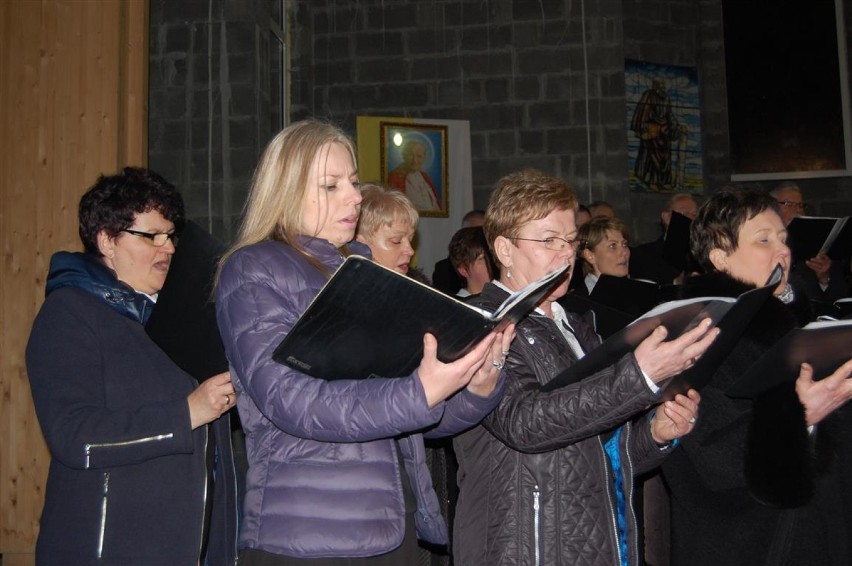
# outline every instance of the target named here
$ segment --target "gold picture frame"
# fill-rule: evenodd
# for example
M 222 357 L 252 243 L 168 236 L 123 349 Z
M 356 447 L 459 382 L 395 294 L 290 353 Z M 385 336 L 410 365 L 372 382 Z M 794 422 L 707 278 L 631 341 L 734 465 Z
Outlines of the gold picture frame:
M 448 217 L 449 209 L 447 126 L 411 123 L 381 122 L 380 127 L 380 166 L 382 182 L 389 188 L 404 192 L 412 202 L 420 215 L 426 217 Z

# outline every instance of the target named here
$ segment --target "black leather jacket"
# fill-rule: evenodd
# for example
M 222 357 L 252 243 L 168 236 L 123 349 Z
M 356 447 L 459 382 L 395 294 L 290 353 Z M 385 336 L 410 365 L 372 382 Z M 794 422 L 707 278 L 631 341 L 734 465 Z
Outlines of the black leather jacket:
M 609 368 L 581 382 L 552 392 L 541 393 L 540 386 L 577 360 L 552 319 L 536 311 L 517 325 L 517 334 L 507 359 L 506 390 L 501 404 L 479 426 L 454 439 L 459 463 L 460 493 L 454 528 L 454 551 L 456 564 L 473 565 L 618 565 L 621 552 L 616 537 L 620 510 L 615 488 L 613 461 L 620 460 L 620 475 L 626 497 L 620 511 L 627 527 L 627 550 L 630 564 L 639 564 L 636 522 L 630 503 L 633 495 L 632 476 L 657 466 L 668 451 L 654 443 L 644 411 L 658 399 L 649 389 L 632 354 L 625 356 Z M 601 342 L 591 326 L 574 314 L 568 313 L 569 321 L 585 351 L 590 351 Z M 493 311 L 507 295 L 506 291 L 489 283 L 472 303 Z M 604 446 L 612 439 L 614 458 L 608 457 Z M 642 414 L 634 424 L 625 424 L 631 417 Z

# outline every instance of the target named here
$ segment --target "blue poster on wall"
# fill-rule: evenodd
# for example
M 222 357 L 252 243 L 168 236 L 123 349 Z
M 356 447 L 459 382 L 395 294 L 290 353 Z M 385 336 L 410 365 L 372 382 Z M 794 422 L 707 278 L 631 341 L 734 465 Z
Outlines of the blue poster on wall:
M 696 68 L 657 64 L 641 61 L 625 59 L 628 143 L 628 175 L 630 190 L 650 192 L 685 192 L 699 194 L 703 193 L 702 147 L 700 125 L 699 86 Z

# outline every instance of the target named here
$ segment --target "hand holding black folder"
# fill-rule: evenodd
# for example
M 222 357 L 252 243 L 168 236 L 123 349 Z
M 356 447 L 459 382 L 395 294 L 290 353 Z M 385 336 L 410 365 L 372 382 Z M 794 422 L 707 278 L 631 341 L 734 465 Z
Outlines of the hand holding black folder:
M 852 252 L 852 224 L 847 217 L 838 218 L 801 216 L 794 218 L 787 228 L 788 232 L 787 243 L 791 250 L 794 262 L 805 261 L 823 253 L 836 261 L 848 258 Z
M 423 355 L 422 338 L 427 331 L 437 337 L 439 361 L 449 362 L 460 358 L 491 332 L 517 322 L 538 304 L 567 274 L 568 266 L 553 272 L 513 294 L 492 314 L 475 307 L 360 256 L 349 256 L 332 276 L 273 353 L 273 359 L 309 375 L 327 380 L 375 377 L 395 377 L 409 375 L 418 365 Z
M 709 382 L 718 366 L 733 347 L 750 320 L 772 294 L 782 277 L 782 269 L 777 265 L 766 286 L 748 291 L 736 299 L 728 297 L 705 297 L 667 302 L 653 309 L 605 341 L 569 368 L 549 381 L 541 390 L 548 391 L 577 382 L 613 364 L 623 356 L 632 351 L 660 325 L 664 325 L 668 332 L 668 340 L 673 340 L 695 327 L 702 320 L 710 318 L 713 326 L 720 328 L 720 333 L 714 342 L 693 366 L 673 378 L 666 384 L 663 394 L 663 400 L 673 399 L 675 395 L 685 393 L 691 388 L 699 389 Z

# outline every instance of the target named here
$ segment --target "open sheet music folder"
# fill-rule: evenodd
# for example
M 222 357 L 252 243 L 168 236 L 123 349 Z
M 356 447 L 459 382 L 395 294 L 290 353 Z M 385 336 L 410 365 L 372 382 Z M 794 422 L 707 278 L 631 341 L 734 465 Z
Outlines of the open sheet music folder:
M 422 356 L 422 336 L 428 331 L 438 339 L 438 359 L 446 363 L 463 356 L 492 331 L 518 321 L 534 308 L 567 275 L 568 265 L 553 272 L 513 294 L 493 313 L 479 309 L 361 256 L 349 256 L 340 266 L 275 350 L 272 359 L 309 375 L 328 380 L 407 376 L 418 366 Z
M 664 325 L 668 331 L 668 341 L 675 339 L 691 329 L 708 317 L 712 320 L 711 328 L 720 327 L 720 334 L 695 365 L 674 377 L 664 386 L 663 399 L 667 400 L 692 388 L 699 389 L 711 379 L 716 369 L 734 346 L 751 319 L 772 294 L 782 277 L 782 268 L 778 265 L 765 286 L 745 292 L 736 299 L 728 297 L 704 297 L 666 302 L 654 308 L 611 337 L 542 387 L 542 391 L 549 391 L 577 382 L 612 365 L 623 356 L 632 351 L 660 325 Z
M 803 216 L 794 218 L 788 226 L 787 244 L 791 249 L 794 262 L 805 261 L 821 254 L 827 255 L 836 261 L 848 258 L 852 252 L 852 224 L 847 217 L 836 218 Z
M 813 379 L 817 380 L 826 377 L 852 357 L 852 320 L 815 321 L 802 328 L 792 330 L 774 345 L 750 367 L 748 371 L 729 387 L 726 393 L 729 397 L 744 398 L 751 398 L 786 381 L 793 381 L 798 378 L 801 364 L 806 362 L 812 365 L 814 369 Z

